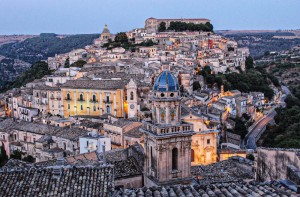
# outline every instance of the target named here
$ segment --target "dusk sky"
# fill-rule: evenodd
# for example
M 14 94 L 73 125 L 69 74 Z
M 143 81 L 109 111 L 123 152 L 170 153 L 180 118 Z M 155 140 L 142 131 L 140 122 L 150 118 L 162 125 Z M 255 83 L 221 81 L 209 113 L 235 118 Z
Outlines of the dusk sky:
M 215 30 L 234 29 L 245 29 L 249 30 L 254 29 L 300 29 L 300 0 L 105 0 L 107 1 L 99 0 L 0 0 L 0 34 L 37 34 L 47 32 L 63 34 L 92 33 L 99 33 L 102 31 L 104 24 L 108 24 L 110 30 L 114 33 L 129 30 L 138 27 L 143 27 L 145 19 L 149 17 L 162 18 L 207 18 L 211 20 Z

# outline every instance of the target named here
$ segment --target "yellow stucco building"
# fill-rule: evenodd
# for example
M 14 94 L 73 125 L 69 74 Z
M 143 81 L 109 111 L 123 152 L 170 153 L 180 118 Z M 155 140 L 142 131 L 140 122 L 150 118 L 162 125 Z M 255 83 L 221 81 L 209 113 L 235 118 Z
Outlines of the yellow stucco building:
M 63 101 L 63 107 L 64 117 L 75 116 L 99 116 L 107 113 L 113 115 L 117 117 L 126 117 L 131 108 L 128 108 L 127 98 L 127 94 L 128 90 L 126 89 L 127 85 L 127 80 L 71 80 L 61 86 L 62 97 Z M 136 89 L 131 89 L 129 95 L 132 91 L 136 91 Z
M 217 148 L 218 140 L 218 130 L 209 129 L 205 123 L 203 122 L 205 122 L 202 117 L 191 113 L 183 116 L 182 117 L 183 121 L 188 123 L 193 124 L 194 132 L 193 137 L 192 135 L 191 152 L 191 164 L 192 166 L 199 165 L 206 165 L 217 162 L 218 160 Z

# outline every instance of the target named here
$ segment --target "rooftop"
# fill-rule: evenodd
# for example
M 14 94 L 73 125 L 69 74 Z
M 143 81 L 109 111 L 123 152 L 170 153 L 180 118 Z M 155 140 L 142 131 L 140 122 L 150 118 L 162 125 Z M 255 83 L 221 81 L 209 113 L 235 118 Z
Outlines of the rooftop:
M 56 196 L 58 197 L 63 196 L 93 196 L 110 197 L 114 189 L 113 166 L 98 166 L 96 167 L 60 167 L 61 175 L 57 178 L 54 177 L 54 172 L 53 168 L 32 168 L 19 171 L 0 172 L 0 195 L 3 196 Z
M 190 185 L 186 186 L 180 185 L 174 185 L 167 187 L 157 187 L 134 189 L 127 189 L 123 190 L 121 189 L 116 192 L 116 197 L 127 196 L 152 197 L 163 196 L 178 197 L 176 196 L 184 197 L 201 196 L 205 197 L 214 196 L 237 196 L 235 197 L 244 196 L 294 196 L 298 196 L 295 191 L 290 190 L 278 182 L 262 183 L 256 183 L 234 182 L 228 183 L 212 184 L 200 186 L 196 185 Z
M 63 88 L 78 89 L 91 89 L 106 90 L 110 90 L 123 89 L 126 83 L 125 81 L 121 80 L 69 80 L 71 81 L 67 81 L 66 83 L 62 85 L 62 90 Z

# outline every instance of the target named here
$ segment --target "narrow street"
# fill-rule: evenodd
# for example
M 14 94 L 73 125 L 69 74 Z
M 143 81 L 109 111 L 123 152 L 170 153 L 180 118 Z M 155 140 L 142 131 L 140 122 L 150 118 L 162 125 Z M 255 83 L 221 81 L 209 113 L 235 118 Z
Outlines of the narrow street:
M 289 95 L 290 93 L 289 89 L 285 86 L 281 86 L 283 91 L 284 91 L 285 95 L 281 96 L 280 101 L 280 103 L 278 103 L 276 107 L 274 107 L 271 109 L 270 110 L 267 115 L 265 115 L 256 122 L 248 129 L 248 133 L 243 141 L 242 148 L 252 149 L 256 149 L 256 142 L 260 137 L 264 131 L 267 124 L 269 124 L 273 119 L 276 115 L 276 113 L 275 108 L 277 107 L 286 107 L 286 105 L 284 101 L 286 97 L 286 95 Z

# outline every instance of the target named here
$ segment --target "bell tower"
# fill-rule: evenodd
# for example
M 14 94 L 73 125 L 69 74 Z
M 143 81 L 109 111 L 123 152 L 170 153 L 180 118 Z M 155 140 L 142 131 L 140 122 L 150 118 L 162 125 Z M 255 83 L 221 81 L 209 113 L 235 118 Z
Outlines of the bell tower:
M 138 107 L 137 96 L 137 86 L 133 79 L 130 79 L 129 83 L 127 85 L 127 95 L 128 113 L 128 118 L 132 118 L 137 116 Z
M 160 185 L 164 185 L 180 183 L 181 184 L 190 183 L 191 179 L 191 145 L 193 130 L 193 125 L 191 124 L 181 122 L 180 113 L 181 108 L 180 105 L 181 100 L 178 81 L 176 77 L 169 71 L 164 71 L 159 74 L 154 83 L 153 94 L 151 98 L 152 102 L 152 121 L 146 122 L 145 120 L 141 129 L 144 133 L 145 139 L 145 152 L 146 156 L 145 163 L 145 186 Z

